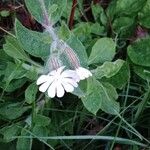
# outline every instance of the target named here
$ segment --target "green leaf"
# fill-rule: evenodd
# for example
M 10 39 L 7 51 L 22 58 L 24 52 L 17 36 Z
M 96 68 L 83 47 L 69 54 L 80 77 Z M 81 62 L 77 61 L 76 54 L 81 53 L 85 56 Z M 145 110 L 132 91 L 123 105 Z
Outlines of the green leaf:
M 115 10 L 116 8 L 116 14 L 120 16 L 125 14 L 128 15 L 137 15 L 137 13 L 141 8 L 142 10 L 142 8 L 144 5 L 146 1 L 147 0 L 117 0 L 116 6 Z
M 148 1 L 146 2 L 144 7 L 143 8 L 138 14 L 139 21 L 141 25 L 147 28 L 150 28 L 150 20 L 149 22 L 150 18 L 150 12 L 149 14 L 150 10 L 150 0 L 146 0 Z
M 5 71 L 5 76 L 4 81 L 7 81 L 5 82 L 10 81 L 14 79 L 20 79 L 24 77 L 25 77 L 27 71 L 22 68 L 22 64 L 15 64 L 11 62 L 8 62 L 7 65 L 7 67 Z
M 143 79 L 145 80 L 149 80 L 150 82 L 150 67 L 137 66 L 135 65 L 132 67 L 134 68 L 134 72 Z
M 54 24 L 59 20 L 63 12 L 66 8 L 67 4 L 67 0 L 56 0 L 58 1 L 52 0 L 48 0 L 44 1 L 46 9 L 49 15 L 49 19 L 51 19 L 51 22 Z M 28 9 L 38 22 L 43 23 L 45 23 L 45 16 L 43 14 L 43 10 L 41 6 L 42 6 L 40 2 L 38 1 L 40 0 L 35 0 L 29 1 L 31 0 L 25 0 L 26 5 Z
M 26 61 L 30 60 L 29 59 L 28 55 L 26 54 L 20 45 L 18 40 L 10 36 L 8 36 L 5 38 L 6 42 L 3 47 L 3 49 L 6 53 L 7 54 L 11 57 L 13 57 L 15 59 L 20 59 Z
M 71 33 L 68 27 L 65 23 L 66 22 L 62 22 L 62 23 L 59 30 L 58 34 L 60 39 L 65 40 L 69 39 L 71 35 Z
M 32 138 L 18 138 L 17 143 L 16 150 L 31 150 L 32 146 Z M 19 136 L 30 136 L 30 134 L 26 132 L 24 128 L 23 128 L 21 132 L 21 135 Z
M 26 107 L 24 107 L 23 108 L 22 103 L 3 103 L 5 104 L 1 104 L 0 107 L 0 116 L 2 116 L 4 118 L 11 120 L 15 119 L 19 117 L 30 108 Z
M 128 64 L 125 62 L 121 68 L 118 72 L 118 73 L 113 76 L 109 78 L 102 78 L 102 81 L 107 82 L 108 82 L 116 88 L 121 89 L 126 85 L 129 80 L 130 76 L 130 70 Z
M 37 136 L 40 137 L 44 137 L 48 136 L 49 131 L 48 130 L 46 127 L 41 126 L 37 126 L 35 125 L 33 129 L 33 133 Z M 43 141 L 45 141 L 44 139 Z
M 12 92 L 21 87 L 26 83 L 27 79 L 25 78 L 20 78 L 22 79 L 12 80 L 8 85 L 8 82 L 0 82 L 0 87 L 3 88 L 4 91 L 8 92 Z
M 87 23 L 83 22 L 81 22 L 77 24 L 73 30 L 74 35 L 80 39 L 81 41 L 85 41 L 88 37 L 89 38 L 91 31 L 91 24 L 86 22 Z
M 2 10 L 1 12 L 0 10 L 0 15 L 3 17 L 8 17 L 10 14 L 11 13 L 7 10 Z
M 112 27 L 113 25 L 113 30 L 119 34 L 120 34 L 121 38 L 123 36 L 124 37 L 129 36 L 133 33 L 134 29 L 134 26 L 135 22 L 134 24 L 135 21 L 133 17 L 132 18 L 130 17 L 118 17 L 120 18 L 116 18 L 114 21 Z
M 103 11 L 103 7 L 102 9 L 101 5 L 97 4 L 96 5 L 92 5 L 92 13 L 94 17 L 95 21 L 99 21 L 100 19 L 100 15 Z
M 101 66 L 97 67 L 94 71 L 93 69 L 93 74 L 95 75 L 97 79 L 101 79 L 103 77 L 109 78 L 113 76 L 118 73 L 118 72 L 121 68 L 123 66 L 124 62 L 124 61 L 119 59 L 114 62 L 106 62 Z
M 36 100 L 36 96 L 38 89 L 37 85 L 34 83 L 33 83 L 29 85 L 25 92 L 25 101 L 29 104 L 30 104 Z
M 95 23 L 91 25 L 91 33 L 98 35 L 105 35 L 105 28 L 98 23 Z
M 114 18 L 128 16 L 132 17 L 137 16 L 137 14 L 143 7 L 147 0 L 112 0 L 107 9 L 107 17 L 108 15 L 110 19 L 113 20 Z
M 99 111 L 97 110 L 101 109 L 107 113 L 114 114 L 112 115 L 117 115 L 119 112 L 119 104 L 115 101 L 118 97 L 118 96 L 114 87 L 108 83 L 103 84 L 98 81 L 94 78 L 90 78 L 89 80 L 88 78 L 87 92 L 86 96 L 82 98 L 82 101 L 84 105 L 87 109 L 88 110 L 95 115 Z
M 50 53 L 50 40 L 47 33 L 42 33 L 34 31 L 32 31 L 26 28 L 25 28 L 17 19 L 15 23 L 16 27 L 16 34 L 18 41 L 22 44 L 22 48 L 23 47 L 25 51 L 34 56 L 39 57 L 47 57 Z
M 47 117 L 39 114 L 37 114 L 34 118 L 34 122 L 36 126 L 43 126 L 44 127 L 49 125 L 50 123 L 50 118 Z
M 115 54 L 116 46 L 116 45 L 112 39 L 110 38 L 102 38 L 98 40 L 93 47 L 89 58 L 89 64 L 98 63 L 104 63 L 106 61 L 111 61 L 113 58 Z
M 144 38 L 146 39 L 141 39 L 133 43 L 132 45 L 128 46 L 128 54 L 130 58 L 134 63 L 142 66 L 146 66 L 149 67 L 150 65 L 150 38 Z
M 0 129 L 0 134 L 4 135 L 3 136 L 4 141 L 6 142 L 10 142 L 16 139 L 13 138 L 13 137 L 18 135 L 20 132 L 20 128 L 18 128 L 16 124 L 14 124 L 10 126 L 5 126 L 4 128 Z
M 25 0 L 26 5 L 28 9 L 36 20 L 41 23 L 45 23 L 45 17 L 44 17 L 42 8 L 40 2 L 39 4 L 39 0 L 35 0 L 29 1 L 31 0 Z M 51 4 L 51 0 L 50 1 L 46 0 L 47 1 L 44 1 L 46 9 L 48 10 L 48 8 L 49 8 Z

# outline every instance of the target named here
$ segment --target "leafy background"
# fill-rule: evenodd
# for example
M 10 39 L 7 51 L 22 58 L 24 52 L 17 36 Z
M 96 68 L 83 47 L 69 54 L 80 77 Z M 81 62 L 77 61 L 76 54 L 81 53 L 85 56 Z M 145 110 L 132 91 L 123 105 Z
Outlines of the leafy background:
M 48 57 L 51 39 L 41 24 L 43 21 L 41 9 L 37 0 L 19 0 L 2 0 L 0 3 L 0 87 L 0 149 L 17 150 L 26 150 L 37 149 L 41 150 L 50 149 L 88 149 L 92 150 L 99 149 L 109 150 L 126 149 L 132 150 L 149 149 L 150 128 L 150 117 L 149 113 L 150 101 L 150 39 L 149 35 L 150 23 L 150 0 L 76 0 L 60 0 L 56 1 L 52 0 L 45 0 L 46 6 L 51 18 L 55 24 L 55 28 L 59 37 L 67 42 L 75 51 L 84 67 L 89 67 L 93 74 L 91 78 L 82 82 L 77 90 L 72 94 L 67 94 L 61 99 L 56 98 L 50 99 L 45 95 L 38 92 L 38 88 L 35 83 L 38 77 L 45 69 L 46 61 Z M 66 64 L 65 60 L 62 55 L 61 59 Z

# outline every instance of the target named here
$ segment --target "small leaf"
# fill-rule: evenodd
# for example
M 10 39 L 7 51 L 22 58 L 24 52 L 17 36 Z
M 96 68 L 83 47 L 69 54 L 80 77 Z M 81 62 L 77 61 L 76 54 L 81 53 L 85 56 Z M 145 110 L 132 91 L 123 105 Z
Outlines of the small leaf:
M 0 134 L 4 135 L 3 136 L 4 141 L 5 139 L 5 142 L 10 142 L 16 139 L 13 138 L 13 137 L 18 135 L 20 132 L 20 128 L 18 128 L 16 124 L 14 124 L 10 126 L 5 126 L 4 128 L 0 129 Z
M 47 117 L 39 114 L 37 114 L 34 118 L 34 122 L 36 126 L 44 126 L 42 127 L 47 126 L 50 124 L 50 118 Z
M 113 58 L 115 54 L 115 51 L 116 45 L 112 39 L 110 38 L 102 38 L 98 40 L 93 47 L 89 58 L 89 64 L 98 63 L 104 63 L 106 61 L 111 61 Z
M 32 146 L 32 138 L 18 138 L 17 143 L 16 150 L 31 150 Z M 21 132 L 21 135 L 19 136 L 32 136 L 30 134 L 26 132 L 24 128 L 23 128 Z
M 33 83 L 29 85 L 25 92 L 25 101 L 29 104 L 30 104 L 36 100 L 36 96 L 38 89 L 37 85 L 34 83 Z
M 58 34 L 60 38 L 60 39 L 65 40 L 69 39 L 71 34 L 71 33 L 67 25 L 63 22 L 62 23 L 62 24 L 59 30 Z
M 102 9 L 101 5 L 97 4 L 98 5 L 92 5 L 92 13 L 94 17 L 95 21 L 99 21 L 100 19 L 100 15 L 103 11 L 103 7 Z
M 0 15 L 3 17 L 8 17 L 10 14 L 11 13 L 7 10 L 2 10 L 1 12 L 0 10 Z
M 113 76 L 118 73 L 118 72 L 121 68 L 124 63 L 124 61 L 119 59 L 114 62 L 106 62 L 101 66 L 97 67 L 94 71 L 93 69 L 93 72 L 97 79 L 101 79 L 103 77 L 109 78 Z
M 144 38 L 146 39 L 141 39 L 133 43 L 132 45 L 128 46 L 128 54 L 130 58 L 134 63 L 142 66 L 146 66 L 149 67 L 150 65 L 150 38 Z

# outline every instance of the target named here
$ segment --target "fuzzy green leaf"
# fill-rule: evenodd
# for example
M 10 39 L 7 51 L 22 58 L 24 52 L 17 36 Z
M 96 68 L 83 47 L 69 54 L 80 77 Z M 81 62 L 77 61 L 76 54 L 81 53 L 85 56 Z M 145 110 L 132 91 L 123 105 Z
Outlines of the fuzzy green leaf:
M 82 98 L 82 101 L 84 105 L 87 109 L 88 110 L 92 113 L 96 115 L 96 114 L 100 108 L 101 109 L 106 112 L 111 114 L 116 115 L 119 113 L 119 104 L 115 101 L 118 97 L 118 96 L 114 87 L 111 85 L 107 83 L 103 84 L 98 81 L 94 78 L 90 78 L 88 81 L 87 90 L 86 96 Z
M 103 77 L 109 78 L 115 75 L 121 68 L 124 63 L 124 61 L 119 59 L 114 62 L 106 62 L 101 66 L 97 67 L 93 72 L 97 79 L 101 79 Z
M 34 31 L 32 31 L 24 27 L 20 22 L 16 20 L 15 24 L 16 26 L 16 34 L 18 41 L 22 44 L 22 48 L 23 47 L 25 51 L 34 56 L 39 57 L 47 57 L 49 55 L 50 51 L 50 39 L 47 34 L 48 33 L 42 33 Z
M 33 83 L 29 85 L 25 92 L 25 101 L 29 104 L 30 104 L 36 100 L 36 96 L 38 89 L 37 85 L 34 83 Z
M 98 40 L 93 47 L 89 58 L 89 64 L 98 63 L 104 63 L 106 61 L 111 61 L 113 58 L 115 54 L 116 46 L 115 42 L 110 38 L 102 38 Z
M 150 65 L 150 38 L 144 38 L 146 39 L 141 39 L 133 43 L 132 45 L 128 46 L 128 54 L 130 58 L 134 63 L 142 66 L 146 66 L 149 67 Z

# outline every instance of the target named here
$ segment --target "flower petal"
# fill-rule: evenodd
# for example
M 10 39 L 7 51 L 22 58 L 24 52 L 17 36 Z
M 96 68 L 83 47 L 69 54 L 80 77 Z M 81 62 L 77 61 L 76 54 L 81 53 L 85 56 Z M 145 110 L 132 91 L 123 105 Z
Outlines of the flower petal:
M 52 83 L 50 82 L 46 82 L 44 83 L 39 87 L 39 91 L 43 92 L 47 92 L 46 91 L 50 85 Z
M 55 81 L 49 86 L 48 91 L 48 95 L 50 98 L 54 98 L 56 93 L 56 86 L 57 82 Z
M 68 78 L 72 78 L 77 82 L 79 82 L 80 79 L 76 72 L 77 71 L 71 70 L 66 70 L 62 72 L 61 77 L 65 78 L 70 77 Z
M 61 67 L 57 69 L 57 74 L 60 75 L 61 74 L 65 67 L 66 66 L 61 66 Z
M 38 79 L 36 83 L 38 85 L 39 85 L 47 81 L 49 77 L 47 76 L 49 75 L 41 75 Z
M 66 82 L 62 82 L 62 84 L 66 92 L 73 92 L 74 90 L 74 89 L 73 85 L 70 84 Z
M 56 93 L 57 91 L 57 97 L 63 97 L 65 92 L 63 87 L 60 82 L 57 82 Z
M 48 75 L 50 76 L 54 76 L 56 74 L 56 70 L 51 71 Z
M 78 85 L 75 80 L 68 78 L 64 78 L 63 81 L 64 82 L 68 83 L 74 86 L 74 87 L 78 87 Z
M 82 67 L 80 67 L 76 69 L 76 71 L 80 78 L 82 80 L 91 76 L 92 76 L 92 74 L 89 70 Z

